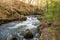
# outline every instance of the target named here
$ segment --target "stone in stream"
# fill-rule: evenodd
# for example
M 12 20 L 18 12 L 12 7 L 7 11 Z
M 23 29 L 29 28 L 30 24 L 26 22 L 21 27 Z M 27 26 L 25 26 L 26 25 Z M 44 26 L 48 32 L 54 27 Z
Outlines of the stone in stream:
M 24 38 L 27 39 L 32 39 L 34 36 L 32 32 L 28 29 L 23 33 Z
M 14 34 L 12 34 L 8 36 L 7 40 L 19 40 L 19 38 L 17 34 L 12 35 Z
M 16 37 L 12 37 L 10 40 L 18 40 Z

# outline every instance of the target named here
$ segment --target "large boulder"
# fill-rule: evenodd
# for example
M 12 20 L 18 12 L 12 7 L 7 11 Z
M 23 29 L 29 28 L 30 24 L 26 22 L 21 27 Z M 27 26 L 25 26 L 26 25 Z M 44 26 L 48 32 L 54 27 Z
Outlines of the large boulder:
M 33 33 L 29 30 L 27 29 L 23 34 L 24 38 L 28 39 L 32 39 L 34 37 Z

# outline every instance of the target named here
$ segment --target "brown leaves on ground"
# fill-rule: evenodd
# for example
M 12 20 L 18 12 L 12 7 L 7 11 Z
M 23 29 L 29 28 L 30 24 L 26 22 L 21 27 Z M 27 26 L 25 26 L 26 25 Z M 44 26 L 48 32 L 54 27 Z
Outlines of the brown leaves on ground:
M 20 0 L 0 0 L 0 19 L 6 19 L 10 20 L 15 19 L 20 19 L 19 15 L 20 17 L 20 13 L 22 15 L 24 15 L 37 14 L 42 14 L 43 12 L 44 11 L 40 9 L 35 6 L 21 2 Z

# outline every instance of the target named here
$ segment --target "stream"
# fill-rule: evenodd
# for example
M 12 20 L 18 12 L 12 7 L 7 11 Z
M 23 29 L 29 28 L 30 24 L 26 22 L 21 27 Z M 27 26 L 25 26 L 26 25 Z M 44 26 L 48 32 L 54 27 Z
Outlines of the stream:
M 20 21 L 12 22 L 5 24 L 1 25 L 0 28 L 0 40 L 12 40 L 10 38 L 14 36 L 16 36 L 17 40 L 38 40 L 36 39 L 40 37 L 39 31 L 38 33 L 37 30 L 38 25 L 40 22 L 37 18 L 37 16 L 27 16 L 26 15 L 27 19 L 26 21 Z M 23 32 L 27 30 L 28 29 L 33 33 L 34 37 L 31 39 L 25 39 L 23 35 Z M 16 40 L 16 39 L 15 38 L 15 40 Z

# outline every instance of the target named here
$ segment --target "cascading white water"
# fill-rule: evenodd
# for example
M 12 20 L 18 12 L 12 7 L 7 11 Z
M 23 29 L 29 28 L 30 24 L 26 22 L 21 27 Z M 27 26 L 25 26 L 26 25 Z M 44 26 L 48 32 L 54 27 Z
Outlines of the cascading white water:
M 30 29 L 37 28 L 39 21 L 40 23 L 39 19 L 38 21 L 36 17 L 28 16 L 27 15 L 27 20 L 19 23 L 12 27 L 7 27 L 10 29 L 14 29 L 24 26 L 26 26 L 25 29 Z

